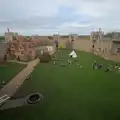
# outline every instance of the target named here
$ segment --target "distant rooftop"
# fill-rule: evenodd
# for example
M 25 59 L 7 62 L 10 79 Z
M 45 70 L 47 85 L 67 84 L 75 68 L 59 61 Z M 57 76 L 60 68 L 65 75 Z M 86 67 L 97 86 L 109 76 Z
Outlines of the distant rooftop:
M 110 32 L 112 33 L 108 33 L 104 35 L 105 38 L 109 38 L 109 40 L 116 41 L 120 41 L 120 32 Z

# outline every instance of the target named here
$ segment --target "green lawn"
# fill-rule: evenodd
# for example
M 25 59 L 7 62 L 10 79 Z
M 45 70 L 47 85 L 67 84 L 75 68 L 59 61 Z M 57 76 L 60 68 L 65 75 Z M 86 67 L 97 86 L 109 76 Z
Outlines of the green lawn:
M 4 39 L 4 36 L 0 36 L 0 39 Z
M 70 51 L 65 50 L 67 51 L 62 51 L 64 54 L 64 56 L 61 56 L 61 52 L 59 52 L 57 57 L 60 59 L 63 58 L 63 63 L 67 63 L 68 64 L 64 67 L 59 65 L 53 65 L 53 62 L 49 63 L 41 64 L 39 64 L 32 74 L 32 80 L 26 81 L 24 84 L 15 96 L 19 97 L 21 96 L 25 96 L 30 93 L 37 92 L 43 93 L 44 99 L 42 103 L 30 106 L 26 106 L 19 108 L 8 110 L 0 113 L 0 119 L 3 120 L 9 120 L 7 119 L 16 120 L 120 120 L 120 75 L 115 69 L 111 72 L 105 73 L 104 71 L 105 67 L 109 64 L 111 64 L 115 65 L 116 64 L 110 61 L 106 61 L 103 59 L 97 56 L 93 55 L 89 53 L 81 52 L 77 52 L 79 56 L 79 60 L 78 62 L 74 62 L 73 65 L 69 65 L 67 62 L 68 58 L 68 54 Z M 95 60 L 100 63 L 104 63 L 104 68 L 101 69 L 96 71 L 92 70 L 92 64 L 94 60 Z M 77 68 L 76 64 L 77 64 L 80 63 L 85 68 Z
M 4 36 L 0 36 L 0 40 L 4 40 L 6 38 Z
M 0 64 L 0 82 L 3 81 L 9 82 L 8 81 L 10 80 L 19 72 L 26 66 L 24 65 L 13 63 L 3 63 L 5 64 Z

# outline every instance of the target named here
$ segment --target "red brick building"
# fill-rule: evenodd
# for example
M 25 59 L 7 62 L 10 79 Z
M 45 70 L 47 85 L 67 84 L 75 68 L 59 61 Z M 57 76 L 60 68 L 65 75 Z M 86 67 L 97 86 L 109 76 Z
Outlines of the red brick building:
M 36 58 L 40 53 L 41 55 L 41 49 L 44 52 L 49 52 L 48 46 L 51 45 L 52 45 L 52 41 L 46 40 L 39 39 L 41 38 L 38 36 L 28 37 L 24 37 L 19 35 L 11 42 L 9 42 L 9 59 L 15 59 L 23 61 L 29 61 Z

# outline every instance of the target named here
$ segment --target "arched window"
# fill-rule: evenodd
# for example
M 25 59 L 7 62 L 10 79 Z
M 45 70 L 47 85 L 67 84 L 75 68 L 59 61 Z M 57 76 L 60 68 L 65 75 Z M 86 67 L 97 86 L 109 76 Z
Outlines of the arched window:
M 5 53 L 4 57 L 4 61 L 8 60 L 7 59 L 7 55 Z

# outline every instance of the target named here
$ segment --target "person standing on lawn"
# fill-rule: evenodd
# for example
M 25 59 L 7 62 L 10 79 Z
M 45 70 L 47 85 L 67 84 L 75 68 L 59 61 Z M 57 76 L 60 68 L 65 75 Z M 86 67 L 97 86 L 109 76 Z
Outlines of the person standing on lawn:
M 92 67 L 93 69 L 97 69 L 97 62 L 95 60 Z

